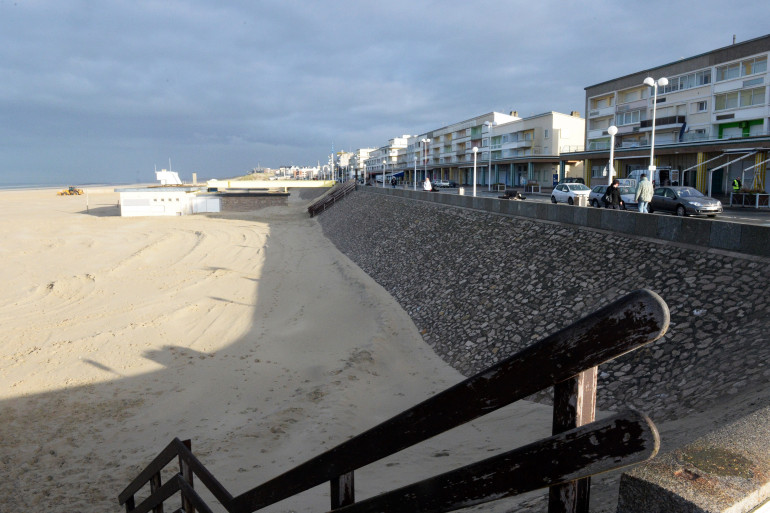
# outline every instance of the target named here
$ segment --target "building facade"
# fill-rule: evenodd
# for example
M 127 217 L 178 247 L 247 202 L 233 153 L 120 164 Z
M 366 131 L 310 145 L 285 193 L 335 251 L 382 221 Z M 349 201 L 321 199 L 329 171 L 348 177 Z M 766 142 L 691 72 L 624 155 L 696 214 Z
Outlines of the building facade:
M 456 182 L 461 185 L 470 185 L 474 183 L 474 167 L 476 172 L 475 183 L 481 185 L 519 186 L 534 181 L 550 184 L 559 173 L 566 174 L 582 174 L 582 161 L 566 161 L 559 156 L 562 151 L 576 151 L 583 148 L 585 124 L 576 111 L 569 115 L 551 112 L 520 119 L 516 111 L 509 114 L 492 112 L 408 138 L 404 155 L 399 154 L 395 166 L 399 172 L 403 171 L 404 182 L 416 184 L 426 177 Z
M 584 151 L 569 153 L 563 156 L 583 160 L 586 184 L 607 183 L 610 147 L 614 142 L 612 166 L 619 177 L 628 176 L 634 172 L 647 171 L 651 163 L 656 169 L 656 182 L 694 186 L 708 195 L 727 195 L 734 177 L 741 178 L 744 188 L 764 192 L 769 190 L 765 178 L 770 140 L 769 80 L 767 65 L 770 48 L 770 35 L 768 35 L 591 86 L 586 88 L 586 126 Z M 657 90 L 644 82 L 648 76 L 658 83 Z M 614 138 L 609 133 L 610 126 L 618 128 Z M 667 78 L 667 84 L 661 83 L 660 78 Z

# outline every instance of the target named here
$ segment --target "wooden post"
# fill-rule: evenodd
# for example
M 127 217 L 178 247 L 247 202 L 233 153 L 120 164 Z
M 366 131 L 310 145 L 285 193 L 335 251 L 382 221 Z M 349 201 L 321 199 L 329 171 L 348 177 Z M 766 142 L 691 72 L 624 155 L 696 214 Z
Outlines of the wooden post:
M 354 474 L 352 471 L 331 480 L 331 510 L 334 510 L 355 503 L 354 478 Z
M 185 482 L 189 484 L 190 488 L 194 488 L 193 479 L 193 474 L 190 467 L 184 459 L 180 455 L 179 459 L 180 473 Z M 182 493 L 182 510 L 186 513 L 195 513 L 195 508 L 192 502 Z M 181 442 L 187 447 L 187 449 L 191 451 L 191 440 L 189 439 Z
M 150 480 L 150 484 L 151 494 L 153 494 L 160 489 L 162 485 L 160 471 L 152 476 Z M 152 509 L 153 513 L 163 513 L 163 505 L 162 503 Z
M 557 434 L 593 422 L 595 418 L 597 375 L 598 367 L 593 367 L 567 380 L 556 384 L 554 389 L 553 434 Z M 548 513 L 589 513 L 590 478 L 581 479 L 550 488 Z

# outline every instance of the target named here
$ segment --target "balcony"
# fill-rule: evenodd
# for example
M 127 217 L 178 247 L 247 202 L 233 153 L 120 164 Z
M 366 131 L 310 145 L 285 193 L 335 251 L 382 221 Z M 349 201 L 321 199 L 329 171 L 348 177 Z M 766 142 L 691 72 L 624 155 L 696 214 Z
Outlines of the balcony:
M 614 116 L 615 112 L 615 107 L 613 106 L 606 107 L 597 109 L 590 109 L 588 118 L 596 118 L 610 116 Z
M 675 125 L 680 125 L 684 124 L 686 120 L 686 116 L 671 116 L 667 117 L 659 118 L 656 121 L 656 129 L 666 126 Z M 652 125 L 652 120 L 644 120 L 640 122 L 640 129 L 651 129 Z

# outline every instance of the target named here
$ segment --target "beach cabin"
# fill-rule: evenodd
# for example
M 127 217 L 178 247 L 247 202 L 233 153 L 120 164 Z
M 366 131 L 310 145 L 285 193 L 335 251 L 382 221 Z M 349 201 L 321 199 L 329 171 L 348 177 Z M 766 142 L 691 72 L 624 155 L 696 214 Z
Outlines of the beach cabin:
M 177 186 L 153 186 L 149 187 L 127 188 L 115 189 L 120 195 L 120 208 L 121 216 L 127 217 L 140 216 L 173 216 L 212 212 L 220 212 L 221 201 L 219 196 L 205 193 L 200 186 L 181 187 Z

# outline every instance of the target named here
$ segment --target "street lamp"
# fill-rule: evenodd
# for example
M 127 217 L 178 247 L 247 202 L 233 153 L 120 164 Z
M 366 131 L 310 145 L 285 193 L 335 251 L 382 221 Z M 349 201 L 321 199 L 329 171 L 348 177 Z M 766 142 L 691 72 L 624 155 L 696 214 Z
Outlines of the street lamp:
M 385 174 L 386 164 L 386 160 L 383 160 L 382 163 L 382 178 L 383 188 L 385 188 Z
M 492 149 L 491 138 L 492 132 L 492 128 L 498 123 L 494 122 L 487 121 L 483 124 L 488 127 L 488 190 L 491 191 L 491 169 Z
M 658 86 L 665 86 L 669 83 L 666 77 L 662 77 L 656 81 L 652 77 L 648 77 L 644 80 L 644 84 L 654 88 L 653 103 L 652 128 L 651 139 L 650 164 L 648 168 L 650 175 L 650 181 L 654 184 L 654 174 L 656 170 L 656 166 L 654 164 L 654 147 L 656 115 L 656 110 Z
M 431 139 L 427 138 L 421 140 L 421 143 L 423 143 L 423 147 L 425 151 L 424 162 L 424 169 L 425 177 L 423 178 L 427 178 L 427 170 L 428 150 L 428 146 L 427 146 L 431 141 Z
M 611 138 L 610 145 L 610 153 L 608 171 L 608 185 L 612 184 L 613 175 L 614 171 L 614 156 L 615 136 L 618 130 L 616 126 L 612 125 L 607 130 Z
M 474 146 L 472 149 L 474 161 L 473 168 L 473 197 L 476 197 L 476 169 L 477 157 L 478 147 Z

